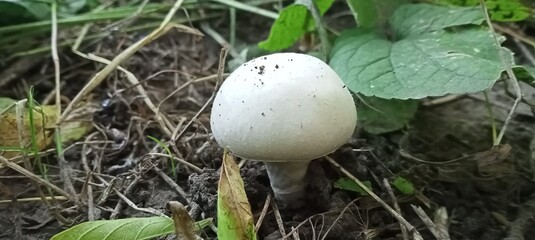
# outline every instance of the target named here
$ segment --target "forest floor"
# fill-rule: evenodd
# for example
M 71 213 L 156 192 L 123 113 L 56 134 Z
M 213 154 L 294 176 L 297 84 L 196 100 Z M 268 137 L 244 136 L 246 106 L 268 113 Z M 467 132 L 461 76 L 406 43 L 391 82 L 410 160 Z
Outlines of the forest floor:
M 63 230 L 70 223 L 90 220 L 150 216 L 144 209 L 155 209 L 167 213 L 166 204 L 170 201 L 179 201 L 185 204 L 194 220 L 216 218 L 217 189 L 223 152 L 210 134 L 210 102 L 215 90 L 221 49 L 221 45 L 209 37 L 173 30 L 142 48 L 120 65 L 135 76 L 141 84 L 133 85 L 124 72 L 113 71 L 84 100 L 73 112 L 80 116 L 74 120 L 91 122 L 90 130 L 79 140 L 66 144 L 63 158 L 60 163 L 53 150 L 44 152 L 40 159 L 47 170 L 47 181 L 71 193 L 76 192 L 84 205 L 59 196 L 44 203 L 39 196 L 40 190 L 28 178 L 5 166 L 0 171 L 0 239 L 46 239 Z M 521 104 L 506 132 L 502 145 L 493 148 L 490 117 L 484 94 L 480 93 L 429 99 L 422 102 L 415 118 L 407 129 L 382 135 L 369 134 L 358 126 L 350 142 L 329 156 L 362 181 L 369 181 L 371 189 L 387 204 L 399 203 L 400 214 L 428 239 L 434 238 L 430 228 L 414 210 L 420 207 L 440 228 L 448 229 L 451 239 L 528 239 L 535 234 L 535 177 L 532 172 L 535 129 L 535 119 L 529 107 Z M 259 239 L 280 239 L 294 229 L 302 239 L 403 239 L 400 222 L 370 196 L 336 187 L 333 183 L 346 175 L 322 157 L 312 162 L 309 171 L 310 185 L 307 191 L 308 205 L 298 209 L 279 209 L 284 228 L 278 226 L 274 208 L 269 207 L 258 229 Z M 2 72 L 2 78 L 14 73 L 20 81 L 10 81 L 0 86 L 0 96 L 15 99 L 26 99 L 28 86 L 33 85 L 35 101 L 42 103 L 51 102 L 55 86 L 51 56 L 26 57 L 10 62 Z M 106 65 L 71 53 L 70 49 L 63 49 L 59 55 L 62 67 L 61 88 L 64 107 L 79 93 L 87 82 Z M 272 195 L 264 164 L 248 160 L 240 169 L 255 220 L 256 222 Z M 83 51 L 111 60 L 145 35 L 119 32 L 84 47 Z M 237 34 L 245 44 L 254 44 L 267 37 L 270 23 L 247 15 L 238 19 L 240 26 Z M 503 92 L 503 83 L 498 83 L 489 93 L 492 111 L 498 128 L 502 126 L 513 100 Z M 416 187 L 416 194 L 401 194 L 385 184 L 397 177 L 407 179 Z M 174 165 L 169 164 L 165 148 L 147 136 L 162 140 L 180 160 Z M 199 235 L 205 239 L 214 239 L 216 235 L 209 226 Z M 162 122 L 147 103 L 147 98 L 170 123 Z M 214 23 L 213 27 L 225 33 L 225 24 Z M 535 92 L 525 92 L 526 97 L 535 97 Z M 58 222 L 58 215 L 62 216 L 66 222 Z

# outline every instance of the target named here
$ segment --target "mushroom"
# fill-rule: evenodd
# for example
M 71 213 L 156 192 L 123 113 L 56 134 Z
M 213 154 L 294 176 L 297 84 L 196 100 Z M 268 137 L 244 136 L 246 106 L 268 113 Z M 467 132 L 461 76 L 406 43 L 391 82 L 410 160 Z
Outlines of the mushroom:
M 215 98 L 211 114 L 211 128 L 215 139 L 221 147 L 227 147 L 237 156 L 247 159 L 265 162 L 271 186 L 277 200 L 287 207 L 298 207 L 303 204 L 303 199 L 307 183 L 307 168 L 311 160 L 319 158 L 333 152 L 348 141 L 355 129 L 357 118 L 356 108 L 351 94 L 335 71 L 320 59 L 305 54 L 291 53 L 276 53 L 254 59 L 240 66 L 222 84 Z

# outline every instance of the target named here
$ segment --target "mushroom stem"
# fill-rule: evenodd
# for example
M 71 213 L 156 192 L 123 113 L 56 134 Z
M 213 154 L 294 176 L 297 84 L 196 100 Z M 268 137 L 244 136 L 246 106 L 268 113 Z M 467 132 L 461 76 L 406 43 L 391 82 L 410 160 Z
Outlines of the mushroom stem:
M 267 171 L 274 194 L 276 199 L 280 201 L 285 207 L 292 208 L 296 208 L 302 206 L 304 203 L 305 190 L 307 186 L 306 174 L 310 161 L 290 162 L 284 162 L 265 162 Z

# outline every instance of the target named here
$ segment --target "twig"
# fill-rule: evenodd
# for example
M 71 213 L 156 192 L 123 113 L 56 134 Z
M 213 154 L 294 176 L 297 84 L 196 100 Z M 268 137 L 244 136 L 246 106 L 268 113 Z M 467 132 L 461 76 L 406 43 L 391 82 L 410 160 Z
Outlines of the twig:
M 124 195 L 119 191 L 116 189 L 114 189 L 114 192 L 129 206 L 133 209 L 139 211 L 148 213 L 153 214 L 158 216 L 167 217 L 164 213 L 156 209 L 150 208 L 141 208 L 139 207 Z
M 88 221 L 92 221 L 96 220 L 95 212 L 95 208 L 94 201 L 92 185 L 87 183 L 86 188 L 87 201 L 88 213 Z M 89 164 L 87 160 L 87 155 L 88 149 L 88 144 L 84 143 L 82 147 L 82 154 L 80 154 L 82 165 L 87 177 L 87 182 L 91 182 L 93 181 L 92 172 L 89 166 Z M 87 138 L 86 136 L 86 141 L 87 141 L 93 138 L 98 132 L 94 132 L 96 133 L 90 134 Z
M 0 156 L 0 161 L 12 169 L 24 175 L 29 178 L 31 182 L 40 196 L 44 204 L 49 207 L 51 206 L 40 186 L 41 185 L 45 186 L 46 189 L 51 196 L 52 194 L 52 189 L 57 191 L 74 202 L 77 202 L 77 198 L 67 193 L 62 189 L 56 186 L 44 179 L 32 173 L 32 169 L 33 169 L 27 154 L 26 151 L 22 152 L 24 167 L 22 167 L 15 163 L 11 162 L 4 157 Z M 19 144 L 20 147 L 26 147 L 28 143 L 25 128 L 25 117 L 24 113 L 26 112 L 27 99 L 16 102 L 15 107 L 17 128 L 18 132 Z M 60 213 L 56 207 L 51 207 L 52 211 L 54 215 L 58 221 L 64 224 L 70 224 L 70 222 Z M 34 146 L 33 151 L 37 151 L 36 147 Z M 34 111 L 33 109 L 29 108 L 28 111 Z M 51 201 L 55 204 L 58 202 Z
M 504 51 L 502 51 L 501 46 L 496 36 L 496 33 L 490 19 L 484 0 L 480 0 L 481 7 L 485 17 L 487 24 L 491 30 L 496 48 L 498 51 L 502 65 L 503 65 L 508 76 L 513 85 L 513 88 L 515 92 L 516 98 L 512 107 L 511 108 L 509 113 L 506 118 L 494 145 L 499 145 L 512 118 L 522 98 L 522 92 L 519 85 L 518 81 L 511 67 L 510 63 L 505 60 Z
M 267 17 L 273 19 L 277 19 L 279 15 L 276 13 L 260 8 L 244 3 L 238 1 L 230 0 L 212 0 L 212 1 L 221 3 L 237 9 L 238 9 L 254 13 L 261 16 Z
M 160 169 L 158 167 L 154 166 L 151 169 L 155 171 L 164 181 L 168 184 L 185 200 L 188 205 L 191 205 L 192 203 L 187 197 L 187 193 L 172 179 Z
M 164 34 L 172 28 L 179 28 L 182 30 L 192 33 L 199 34 L 198 32 L 188 27 L 181 25 L 173 25 L 169 24 L 171 19 L 182 4 L 184 0 L 177 0 L 158 28 L 123 51 L 118 55 L 107 65 L 92 78 L 73 99 L 66 108 L 61 116 L 58 120 L 58 123 L 65 121 L 69 114 L 79 103 L 84 97 L 92 91 L 113 71 L 124 61 L 132 56 L 136 52 L 154 39 L 159 37 Z
M 442 97 L 434 98 L 430 100 L 426 100 L 421 104 L 424 106 L 434 106 L 443 104 L 451 102 L 459 99 L 465 97 L 465 95 L 449 95 Z
M 271 194 L 268 194 L 266 198 L 265 202 L 260 215 L 258 219 L 256 224 L 255 225 L 255 232 L 258 232 L 259 229 L 262 224 L 263 221 L 265 217 L 269 207 L 271 200 Z
M 321 41 L 321 48 L 324 55 L 324 61 L 328 62 L 331 46 L 326 29 L 323 24 L 322 18 L 320 13 L 314 1 L 312 0 L 300 0 L 301 3 L 307 7 L 307 8 L 310 12 L 315 22 L 316 28 Z
M 57 0 L 52 0 L 51 5 L 51 54 L 53 62 L 54 68 L 55 90 L 55 98 L 56 112 L 57 116 L 61 116 L 62 112 L 61 107 L 61 76 L 59 56 L 57 50 L 57 36 L 58 32 L 57 17 L 57 11 L 58 5 Z M 64 187 L 66 191 L 76 198 L 77 198 L 77 195 L 71 180 L 70 177 L 70 167 L 67 165 L 63 155 L 62 149 L 59 147 L 57 147 L 58 155 L 58 164 L 60 168 L 60 176 L 63 182 Z M 62 142 L 61 137 L 61 123 L 57 122 L 55 129 L 56 142 L 57 146 L 60 146 Z
M 30 197 L 28 198 L 20 198 L 16 199 L 16 202 L 33 202 L 42 201 L 41 197 Z M 48 199 L 46 200 L 64 201 L 68 201 L 69 199 L 63 196 L 48 196 L 44 198 Z M 0 200 L 0 204 L 11 203 L 14 201 L 12 200 Z
M 449 240 L 450 238 L 448 232 L 447 232 L 440 228 L 430 219 L 422 208 L 411 204 L 411 206 L 415 212 L 428 228 L 436 239 L 441 240 Z
M 41 185 L 43 185 L 53 190 L 72 201 L 74 201 L 74 198 L 69 194 L 62 189 L 53 184 L 38 176 L 17 164 L 11 162 L 2 156 L 0 156 L 0 161 L 8 167 L 18 172 L 27 177 L 31 180 Z
M 208 35 L 214 39 L 215 41 L 224 46 L 228 46 L 229 50 L 229 54 L 235 59 L 240 57 L 240 55 L 236 50 L 233 45 L 230 45 L 229 41 L 228 41 L 220 34 L 216 31 L 206 22 L 202 22 L 200 25 L 201 29 Z
M 283 238 L 286 234 L 283 221 L 278 207 L 274 199 L 271 199 L 271 204 L 276 221 L 276 222 L 282 237 L 283 235 Z
M 197 172 L 198 173 L 202 173 L 202 169 L 192 164 L 181 158 L 176 157 L 174 156 L 170 156 L 166 154 L 158 153 L 147 153 L 150 155 L 164 157 L 172 158 L 172 159 L 185 165 L 191 168 Z
M 210 81 L 218 78 L 218 74 L 214 74 L 209 76 L 208 76 L 192 80 L 189 81 L 183 84 L 168 95 L 162 100 L 160 102 L 157 107 L 157 109 L 160 109 L 161 105 L 166 101 L 172 97 L 174 95 L 185 88 L 186 87 L 193 83 L 196 83 L 206 81 Z M 224 77 L 226 77 L 229 75 L 227 74 L 223 74 Z
M 447 210 L 446 208 L 442 206 L 437 209 L 434 214 L 433 219 L 434 222 L 440 230 L 441 229 L 449 238 L 448 227 L 448 215 Z
M 342 217 L 349 208 L 352 205 L 357 201 L 361 199 L 357 198 L 351 201 L 351 202 L 347 204 L 337 217 L 332 223 L 326 231 L 326 232 L 322 238 L 321 239 L 321 240 L 325 240 L 328 234 L 334 226 Z
M 397 212 L 385 202 L 360 181 L 330 157 L 326 156 L 325 158 L 333 165 L 337 168 L 349 178 L 353 180 L 358 185 L 383 207 L 395 218 L 406 227 L 408 231 L 412 234 L 413 239 L 419 240 L 423 240 L 421 235 L 415 227 L 413 226 L 406 220 Z
M 106 181 L 101 177 L 97 176 L 97 177 L 106 187 L 106 188 L 102 195 L 102 199 L 105 199 L 110 195 L 111 191 L 117 192 L 115 185 L 117 184 L 118 178 L 115 178 L 111 181 L 109 183 Z M 110 219 L 116 219 L 120 212 L 123 206 L 123 201 L 119 200 L 116 205 L 114 209 L 114 210 L 110 216 Z M 136 176 L 130 183 L 126 188 L 124 191 L 125 194 L 129 194 L 141 179 L 139 176 Z M 99 199 L 98 203 L 102 203 L 103 200 Z
M 499 31 L 507 34 L 512 36 L 516 39 L 518 39 L 523 42 L 530 45 L 535 47 L 535 40 L 531 39 L 531 38 L 526 36 L 522 33 L 516 32 L 508 28 L 503 27 L 498 24 L 493 24 L 493 27 Z
M 535 66 L 535 58 L 532 52 L 532 50 L 528 49 L 528 47 L 521 41 L 517 38 L 513 38 L 513 40 L 515 43 L 519 48 L 526 58 L 529 61 L 532 66 Z M 532 47 L 535 47 L 535 45 L 532 45 Z
M 393 203 L 394 209 L 401 214 L 401 209 L 399 205 L 396 197 L 387 179 L 385 177 L 383 180 L 383 183 Z M 402 234 L 404 240 L 409 240 L 409 238 L 408 233 L 406 227 L 402 224 L 400 222 L 400 227 Z
M 186 131 L 189 127 L 208 106 L 213 100 L 215 97 L 218 88 L 220 83 L 223 81 L 225 64 L 228 51 L 228 45 L 223 45 L 223 47 L 221 50 L 218 69 L 216 86 L 215 86 L 211 96 L 209 98 L 201 108 L 192 118 L 178 134 L 178 128 L 175 129 L 172 135 L 171 140 L 172 143 L 177 141 Z

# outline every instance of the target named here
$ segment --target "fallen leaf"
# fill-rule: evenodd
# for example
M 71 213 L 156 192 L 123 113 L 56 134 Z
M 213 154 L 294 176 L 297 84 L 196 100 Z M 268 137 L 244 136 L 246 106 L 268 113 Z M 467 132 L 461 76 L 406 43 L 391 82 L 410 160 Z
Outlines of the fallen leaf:
M 224 153 L 218 190 L 217 216 L 218 220 L 218 229 L 217 233 L 219 239 L 256 240 L 256 234 L 254 230 L 254 220 L 249 202 L 248 201 L 244 188 L 244 184 L 240 174 L 239 168 L 235 162 L 234 158 L 226 148 Z
M 23 117 L 24 127 L 22 141 L 25 145 L 21 147 L 18 126 L 18 120 L 14 104 L 18 101 L 7 98 L 0 98 L 0 134 L 0 155 L 8 159 L 21 155 L 21 151 L 26 151 L 30 152 L 31 140 L 31 126 L 33 126 L 35 133 L 35 141 L 38 151 L 42 151 L 53 142 L 53 134 L 56 123 L 59 117 L 57 114 L 56 106 L 52 105 L 36 106 L 33 110 L 33 122 L 30 118 L 29 110 L 25 109 Z M 100 109 L 99 105 L 91 101 L 84 101 L 83 104 L 70 114 L 66 121 L 61 124 L 61 138 L 63 143 L 74 141 L 79 139 L 86 135 L 92 128 L 92 118 L 94 113 Z M 0 168 L 5 167 L 1 163 Z
M 176 233 L 178 239 L 195 240 L 199 238 L 195 233 L 196 230 L 194 226 L 195 223 L 193 219 L 185 208 L 180 202 L 176 201 L 168 201 L 168 207 L 171 211 Z

